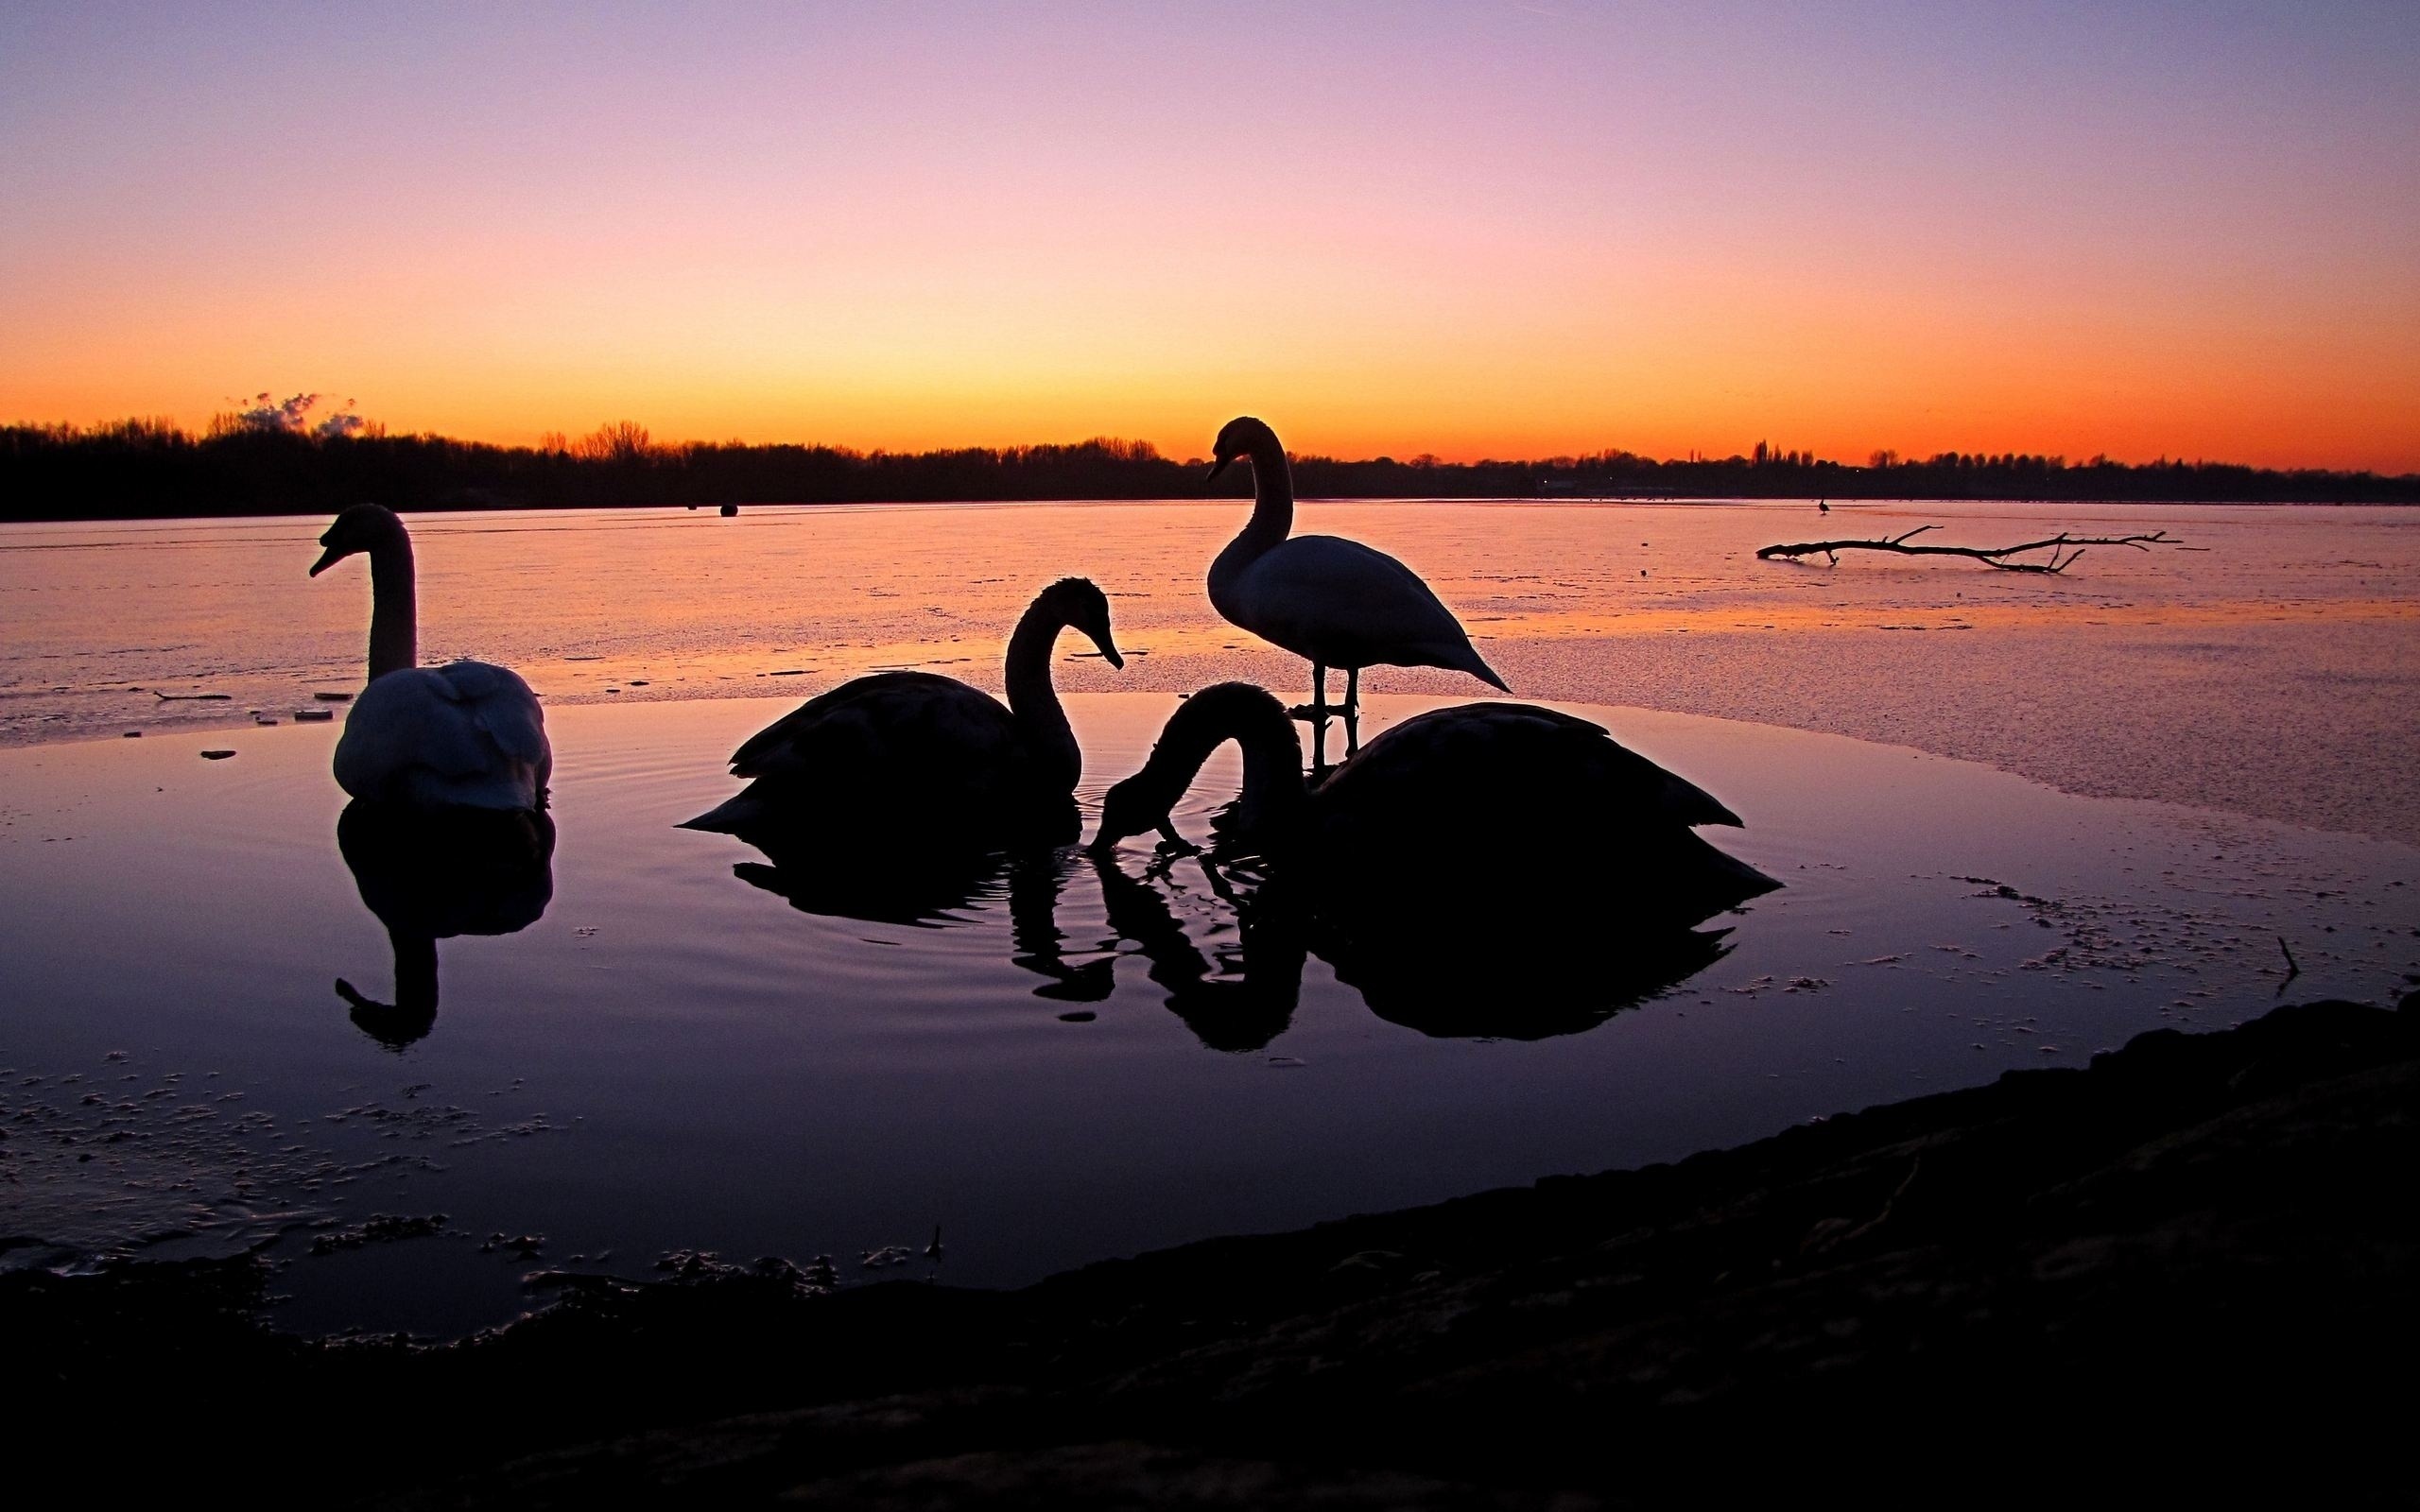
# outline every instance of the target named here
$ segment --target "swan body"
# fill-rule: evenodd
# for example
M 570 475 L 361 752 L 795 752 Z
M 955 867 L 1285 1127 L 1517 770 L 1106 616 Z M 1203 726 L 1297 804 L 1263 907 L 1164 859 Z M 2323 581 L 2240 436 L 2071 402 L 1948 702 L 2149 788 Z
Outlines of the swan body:
M 1244 748 L 1244 791 L 1227 817 L 1227 836 L 1270 854 L 1328 915 L 1403 923 L 1438 915 L 1597 919 L 1610 906 L 1624 922 L 1651 926 L 1694 923 L 1780 885 L 1697 836 L 1696 825 L 1739 825 L 1739 817 L 1703 789 L 1621 746 L 1598 725 L 1530 704 L 1482 702 L 1429 712 L 1383 732 L 1313 788 L 1303 781 L 1301 745 L 1287 711 L 1264 690 L 1232 682 L 1196 693 L 1171 718 L 1144 767 L 1106 795 L 1097 846 L 1156 828 L 1173 836 L 1169 816 L 1210 752 L 1231 738 Z
M 1478 653 L 1461 626 L 1420 576 L 1396 558 L 1356 541 L 1332 536 L 1290 536 L 1294 501 L 1289 464 L 1274 432 L 1263 421 L 1247 417 L 1229 421 L 1216 439 L 1212 478 L 1239 456 L 1252 461 L 1256 503 L 1249 524 L 1211 564 L 1207 586 L 1212 604 L 1227 621 L 1314 663 L 1314 708 L 1324 707 L 1324 669 L 1339 666 L 1349 673 L 1346 712 L 1357 709 L 1357 673 L 1370 665 L 1430 666 L 1464 672 L 1504 692 L 1510 688 Z
M 381 506 L 364 505 L 345 510 L 320 541 L 326 551 L 309 571 L 315 576 L 346 557 L 363 553 L 371 558 L 373 594 L 368 684 L 353 703 L 334 757 L 334 773 L 341 788 L 356 799 L 424 809 L 456 808 L 535 811 L 544 806 L 552 759 L 539 699 L 524 679 L 508 668 L 466 659 L 434 669 L 416 664 L 416 590 L 410 537 L 399 518 Z
M 1113 666 L 1124 665 L 1111 634 L 1107 598 L 1088 580 L 1070 577 L 1046 588 L 1026 610 L 1011 635 L 1005 661 L 1007 704 L 958 679 L 919 672 L 885 672 L 856 679 L 811 699 L 746 741 L 732 757 L 732 775 L 752 780 L 749 788 L 683 827 L 740 834 L 782 831 L 785 838 L 917 836 L 982 845 L 1025 837 L 1046 838 L 1073 820 L 1072 793 L 1081 771 L 1081 755 L 1051 682 L 1050 655 L 1059 630 L 1073 627 L 1089 636 Z

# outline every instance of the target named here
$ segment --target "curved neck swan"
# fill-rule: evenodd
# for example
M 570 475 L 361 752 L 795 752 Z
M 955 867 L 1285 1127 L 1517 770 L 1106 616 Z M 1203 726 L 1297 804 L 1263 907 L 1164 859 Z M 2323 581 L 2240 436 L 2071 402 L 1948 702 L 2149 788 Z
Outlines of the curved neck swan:
M 416 571 L 409 537 L 400 532 L 370 549 L 373 601 L 368 653 L 368 679 L 373 680 L 389 672 L 417 666 Z
M 1295 497 L 1287 453 L 1272 429 L 1258 420 L 1244 418 L 1231 422 L 1218 438 L 1217 457 L 1209 475 L 1214 477 L 1238 455 L 1250 458 L 1254 478 L 1255 507 L 1244 528 L 1215 559 L 1208 577 L 1209 595 L 1223 616 L 1233 620 L 1236 613 L 1230 606 L 1235 582 L 1254 560 L 1285 541 L 1292 529 Z
M 1092 637 L 1113 666 L 1122 666 L 1122 659 L 1110 637 L 1106 601 L 1089 581 L 1070 578 L 1046 587 L 1025 610 L 1011 632 L 1004 657 L 1003 679 L 1008 702 L 1028 752 L 1047 765 L 1052 779 L 1070 791 L 1080 776 L 1080 750 L 1054 684 L 1050 663 L 1056 638 L 1062 628 L 1079 628 Z
M 373 682 L 387 673 L 417 666 L 416 572 L 409 534 L 398 517 L 381 506 L 362 505 L 346 509 L 319 540 L 325 551 L 308 572 L 315 577 L 346 557 L 358 554 L 370 557 L 372 584 L 372 610 L 368 651 L 368 681 Z
M 1251 684 L 1229 682 L 1202 689 L 1184 701 L 1169 719 L 1141 771 L 1114 786 L 1104 799 L 1100 833 L 1107 841 L 1163 824 L 1211 754 L 1230 738 L 1241 747 L 1244 770 L 1236 821 L 1264 843 L 1282 839 L 1300 818 L 1309 794 L 1303 771 L 1303 747 L 1292 718 L 1273 696 Z M 1131 815 L 1150 814 L 1149 821 L 1135 823 Z

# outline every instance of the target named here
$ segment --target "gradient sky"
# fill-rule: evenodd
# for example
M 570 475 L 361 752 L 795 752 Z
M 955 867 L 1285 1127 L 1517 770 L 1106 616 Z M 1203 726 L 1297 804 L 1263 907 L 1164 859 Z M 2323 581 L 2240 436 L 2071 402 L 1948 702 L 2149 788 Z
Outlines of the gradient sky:
M 802 439 L 892 448 L 1129 436 L 1198 456 L 1228 416 L 1261 413 L 1297 451 L 1449 456 L 1745 450 L 1761 438 L 1841 458 L 1956 448 L 2420 470 L 2420 3 L 1616 5 L 1580 0 L 1246 4 L 55 5 L 10 0 L 0 27 L 0 420 L 204 419 L 254 390 L 328 390 L 389 426 L 517 442 L 630 417 L 664 438 Z

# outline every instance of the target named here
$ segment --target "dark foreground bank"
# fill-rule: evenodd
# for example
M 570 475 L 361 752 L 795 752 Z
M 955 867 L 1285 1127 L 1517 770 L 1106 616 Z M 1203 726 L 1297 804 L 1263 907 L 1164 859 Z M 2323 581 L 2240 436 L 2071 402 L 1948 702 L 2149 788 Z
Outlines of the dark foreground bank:
M 48 1463 L 95 1493 L 147 1482 L 408 1506 L 599 1504 L 644 1496 L 707 1506 L 788 1498 L 812 1505 L 1621 1505 L 1773 1497 L 2001 1503 L 2045 1498 L 2408 1503 L 2420 1255 L 2420 994 L 2394 1012 L 2336 1002 L 2287 1007 L 2230 1033 L 2148 1033 L 2088 1069 L 2011 1074 L 1993 1086 L 1879 1108 L 1666 1167 L 1566 1179 L 1283 1235 L 1219 1241 L 1072 1273 L 1013 1294 L 899 1283 L 825 1290 L 825 1278 L 776 1263 L 738 1268 L 693 1256 L 645 1283 L 586 1283 L 518 1325 L 446 1348 L 284 1338 L 254 1320 L 268 1275 L 254 1263 L 0 1279 L 0 1320 L 32 1408 L 17 1419 L 20 1482 Z

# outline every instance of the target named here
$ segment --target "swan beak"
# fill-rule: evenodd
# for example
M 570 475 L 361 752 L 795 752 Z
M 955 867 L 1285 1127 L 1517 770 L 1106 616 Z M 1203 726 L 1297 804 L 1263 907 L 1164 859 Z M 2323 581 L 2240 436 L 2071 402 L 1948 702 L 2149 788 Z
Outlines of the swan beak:
M 1222 457 L 1216 460 L 1209 469 L 1204 478 L 1205 483 L 1216 479 L 1230 464 L 1232 458 Z
M 345 553 L 336 547 L 329 547 L 318 560 L 310 567 L 308 576 L 315 577 L 342 558 Z
M 1113 643 L 1104 639 L 1098 643 L 1102 656 L 1114 669 L 1122 670 L 1125 664 L 1125 659 Z

